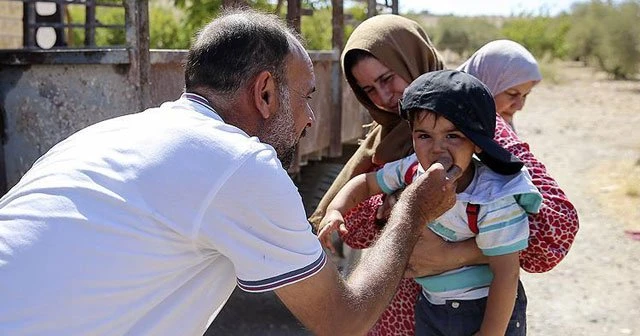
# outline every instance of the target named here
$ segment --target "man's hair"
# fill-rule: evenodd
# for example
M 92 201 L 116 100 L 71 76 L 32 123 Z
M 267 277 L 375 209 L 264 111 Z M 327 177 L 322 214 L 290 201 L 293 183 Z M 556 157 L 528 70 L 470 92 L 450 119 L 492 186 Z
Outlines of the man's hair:
M 195 41 L 189 51 L 185 65 L 185 84 L 187 92 L 193 92 L 194 89 L 201 88 L 220 94 L 231 94 L 243 87 L 262 71 L 269 71 L 274 77 L 277 84 L 286 84 L 285 67 L 285 59 L 294 46 L 295 41 L 299 39 L 298 35 L 287 27 L 277 16 L 246 9 L 235 9 L 224 13 L 206 26 L 199 32 Z

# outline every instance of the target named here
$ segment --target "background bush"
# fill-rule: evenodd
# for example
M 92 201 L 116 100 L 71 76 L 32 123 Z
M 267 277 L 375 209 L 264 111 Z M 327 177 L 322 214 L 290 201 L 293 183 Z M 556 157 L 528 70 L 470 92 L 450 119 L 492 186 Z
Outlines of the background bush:
M 496 17 L 465 17 L 443 16 L 437 17 L 437 23 L 424 26 L 439 51 L 450 50 L 465 58 L 489 41 L 504 38 L 512 39 L 524 45 L 540 60 L 560 59 L 581 61 L 586 65 L 594 66 L 608 73 L 615 79 L 632 78 L 640 72 L 640 0 L 608 1 L 593 0 L 574 4 L 568 12 L 555 16 L 550 16 L 542 12 L 537 14 L 527 13 L 504 18 Z M 155 4 L 150 7 L 151 48 L 181 49 L 189 47 L 190 40 L 196 31 L 219 13 L 222 0 L 173 0 L 174 7 L 162 7 Z M 313 8 L 313 15 L 301 17 L 301 29 L 309 50 L 331 50 L 331 8 L 329 0 L 303 0 L 303 8 Z M 366 18 L 365 3 L 352 2 L 345 5 L 345 41 L 357 24 Z M 123 29 L 96 29 L 96 42 L 98 46 L 125 45 L 125 33 Z M 102 7 L 97 12 L 98 21 L 105 24 L 124 24 L 124 13 L 122 9 Z M 69 15 L 73 23 L 84 23 L 84 6 L 69 5 Z M 72 29 L 68 36 L 68 43 L 73 46 L 83 46 L 85 33 L 80 29 Z M 252 7 L 273 12 L 276 6 L 267 0 L 246 0 Z M 420 22 L 421 16 L 414 13 L 408 16 Z M 286 3 L 282 12 L 286 12 Z
M 435 28 L 427 26 L 438 49 L 449 49 L 465 57 L 489 40 L 503 38 L 514 40 L 524 45 L 540 60 L 558 59 L 583 61 L 585 65 L 594 66 L 606 72 L 616 79 L 632 78 L 640 72 L 640 0 L 630 0 L 614 2 L 608 1 L 593 0 L 590 2 L 574 4 L 568 12 L 556 16 L 523 14 L 507 18 L 484 18 L 484 23 L 481 18 L 457 17 L 440 17 Z

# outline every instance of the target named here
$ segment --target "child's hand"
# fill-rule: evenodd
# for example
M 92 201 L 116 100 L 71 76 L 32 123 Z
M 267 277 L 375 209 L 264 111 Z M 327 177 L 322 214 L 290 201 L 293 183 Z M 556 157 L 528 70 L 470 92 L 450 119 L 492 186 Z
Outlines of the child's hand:
M 343 234 L 349 233 L 344 223 L 344 219 L 342 215 L 339 211 L 335 210 L 328 210 L 321 222 L 320 226 L 320 230 L 318 234 L 318 238 L 323 246 L 330 250 L 333 253 L 337 253 L 331 241 L 331 235 L 334 231 L 339 230 Z

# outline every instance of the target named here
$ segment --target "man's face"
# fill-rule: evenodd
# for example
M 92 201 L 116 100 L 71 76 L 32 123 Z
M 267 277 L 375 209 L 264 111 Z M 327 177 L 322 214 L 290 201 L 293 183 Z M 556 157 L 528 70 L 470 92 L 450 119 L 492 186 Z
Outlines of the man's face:
M 310 106 L 311 95 L 315 90 L 315 78 L 312 63 L 306 52 L 300 45 L 286 59 L 286 83 L 278 83 L 279 99 L 279 107 L 276 113 L 266 121 L 265 130 L 267 134 L 261 138 L 265 142 L 271 144 L 275 149 L 282 164 L 285 169 L 289 168 L 295 158 L 297 145 L 300 139 L 305 133 L 305 129 L 311 125 L 315 118 Z

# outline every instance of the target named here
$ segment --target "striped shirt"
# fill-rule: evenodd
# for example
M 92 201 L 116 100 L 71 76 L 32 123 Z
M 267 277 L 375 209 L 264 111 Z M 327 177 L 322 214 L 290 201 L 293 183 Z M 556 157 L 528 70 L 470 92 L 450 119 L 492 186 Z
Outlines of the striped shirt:
M 527 213 L 537 213 L 543 200 L 524 169 L 518 174 L 506 176 L 495 173 L 479 161 L 474 159 L 475 171 L 473 180 L 465 190 L 457 195 L 457 201 L 453 208 L 434 221 L 428 224 L 429 228 L 445 240 L 455 242 L 473 238 L 486 256 L 495 256 L 518 252 L 526 248 L 529 234 Z M 415 279 L 423 286 L 423 292 L 432 304 L 442 304 L 447 300 L 470 300 L 487 296 L 489 286 L 493 277 L 487 265 L 464 267 L 433 276 L 419 278 Z M 386 193 L 391 193 L 406 186 L 405 176 L 410 167 L 418 160 L 414 154 L 403 159 L 387 164 L 377 172 L 376 178 L 381 189 Z M 481 205 L 478 216 L 478 234 L 472 233 L 467 219 L 466 208 L 468 203 Z M 424 169 L 419 164 L 414 177 L 424 173 Z

